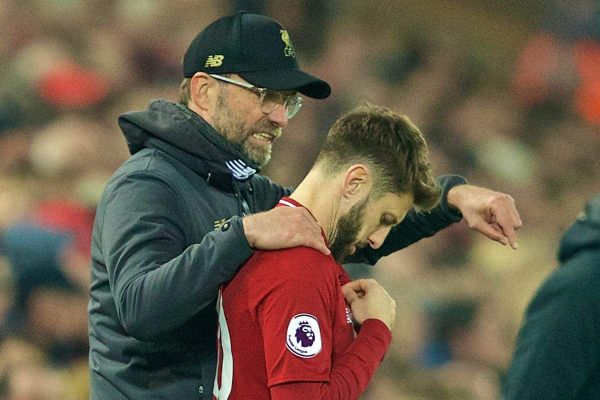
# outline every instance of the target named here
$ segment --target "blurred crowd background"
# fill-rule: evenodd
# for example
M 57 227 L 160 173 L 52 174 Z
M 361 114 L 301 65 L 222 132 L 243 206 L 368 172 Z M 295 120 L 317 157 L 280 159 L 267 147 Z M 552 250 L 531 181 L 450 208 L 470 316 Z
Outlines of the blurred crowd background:
M 87 304 L 89 280 L 89 244 L 95 204 L 108 177 L 129 154 L 116 122 L 119 113 L 144 109 L 153 98 L 178 99 L 182 55 L 196 33 L 214 19 L 238 9 L 265 13 L 280 21 L 290 32 L 302 67 L 332 83 L 333 95 L 325 101 L 306 100 L 301 113 L 292 121 L 275 147 L 273 160 L 264 173 L 282 184 L 296 185 L 311 166 L 329 126 L 337 116 L 364 99 L 408 115 L 426 134 L 437 174 L 460 173 L 473 183 L 512 194 L 525 224 L 519 232 L 519 251 L 513 251 L 472 232 L 462 223 L 380 261 L 374 269 L 353 268 L 353 275 L 370 275 L 380 280 L 399 303 L 393 346 L 364 398 L 426 400 L 499 399 L 503 375 L 511 358 L 512 346 L 527 302 L 544 277 L 556 266 L 555 257 L 559 235 L 574 219 L 588 198 L 600 190 L 600 3 L 594 0 L 530 0 L 525 2 L 486 0 L 307 0 L 303 1 L 97 0 L 0 0 L 0 398 L 12 400 L 87 400 Z

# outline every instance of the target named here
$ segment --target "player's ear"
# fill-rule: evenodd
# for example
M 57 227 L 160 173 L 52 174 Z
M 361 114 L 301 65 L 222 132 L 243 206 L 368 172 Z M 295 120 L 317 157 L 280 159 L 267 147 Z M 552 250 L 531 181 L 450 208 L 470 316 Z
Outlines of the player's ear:
M 352 203 L 367 196 L 372 186 L 372 182 L 373 178 L 372 173 L 368 166 L 361 164 L 354 164 L 345 171 L 342 190 L 342 195 L 345 200 L 348 200 Z

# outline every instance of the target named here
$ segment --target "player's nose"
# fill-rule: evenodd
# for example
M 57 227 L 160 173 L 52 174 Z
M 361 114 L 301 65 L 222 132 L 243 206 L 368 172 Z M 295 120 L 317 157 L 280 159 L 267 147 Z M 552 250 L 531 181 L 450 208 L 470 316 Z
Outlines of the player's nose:
M 385 240 L 391 229 L 391 227 L 381 227 L 372 233 L 368 238 L 368 242 L 371 248 L 376 249 L 380 248 L 383 244 Z

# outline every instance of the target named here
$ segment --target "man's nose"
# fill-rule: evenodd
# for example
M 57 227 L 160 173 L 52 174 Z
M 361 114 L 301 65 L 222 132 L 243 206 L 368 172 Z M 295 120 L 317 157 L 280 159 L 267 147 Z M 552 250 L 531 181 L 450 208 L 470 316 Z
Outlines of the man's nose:
M 384 242 L 391 229 L 391 227 L 383 227 L 378 229 L 374 232 L 368 237 L 368 241 L 371 248 L 376 249 L 380 248 Z
M 282 104 L 278 104 L 268 115 L 268 119 L 279 127 L 283 128 L 287 126 L 288 120 L 286 111 L 286 107 Z

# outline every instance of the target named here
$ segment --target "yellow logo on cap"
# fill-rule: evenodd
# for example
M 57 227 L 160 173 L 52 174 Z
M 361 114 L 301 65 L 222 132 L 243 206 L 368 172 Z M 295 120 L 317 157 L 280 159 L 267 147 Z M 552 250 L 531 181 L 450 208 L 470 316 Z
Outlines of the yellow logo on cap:
M 281 36 L 281 40 L 285 43 L 284 54 L 287 56 L 291 57 L 295 57 L 295 53 L 289 34 L 286 30 L 280 30 Z
M 222 65 L 223 64 L 224 56 L 222 55 L 209 55 L 205 63 L 205 67 L 218 67 Z

